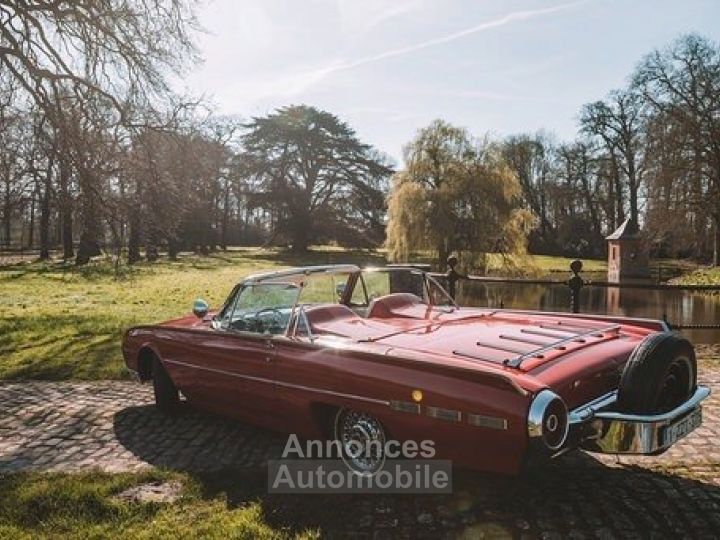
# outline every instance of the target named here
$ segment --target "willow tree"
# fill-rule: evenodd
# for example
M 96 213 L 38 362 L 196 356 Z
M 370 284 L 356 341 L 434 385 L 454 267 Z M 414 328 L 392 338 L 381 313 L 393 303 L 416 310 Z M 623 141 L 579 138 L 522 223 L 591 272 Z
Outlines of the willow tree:
M 520 207 L 521 188 L 518 179 L 505 162 L 496 146 L 488 142 L 476 143 L 467 131 L 437 119 L 419 133 L 404 149 L 405 169 L 394 175 L 388 205 L 387 247 L 393 260 L 406 261 L 412 251 L 427 249 L 435 251 L 440 269 L 444 268 L 449 255 L 454 252 L 468 252 L 475 256 L 498 252 L 508 255 L 524 254 L 533 219 L 530 213 Z

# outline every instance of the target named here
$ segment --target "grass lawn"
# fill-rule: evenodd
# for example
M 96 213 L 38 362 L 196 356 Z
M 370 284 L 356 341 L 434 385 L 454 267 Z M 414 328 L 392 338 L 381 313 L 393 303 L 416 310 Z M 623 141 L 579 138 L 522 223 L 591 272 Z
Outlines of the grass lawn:
M 120 537 L 139 539 L 172 538 L 262 539 L 318 537 L 312 528 L 289 529 L 282 516 L 273 511 L 265 512 L 260 497 L 246 491 L 251 488 L 259 494 L 266 478 L 260 475 L 250 481 L 240 476 L 233 477 L 236 487 L 229 484 L 220 489 L 213 482 L 203 483 L 185 474 L 153 470 L 142 473 L 108 474 L 96 472 L 73 474 L 45 473 L 18 473 L 0 477 L 0 538 L 17 539 L 58 538 L 99 539 Z M 173 503 L 127 501 L 118 499 L 114 496 L 130 487 L 145 483 L 175 481 L 182 483 L 181 498 Z
M 205 258 L 188 254 L 175 261 L 162 260 L 154 264 L 141 263 L 131 268 L 123 266 L 118 278 L 110 261 L 98 261 L 82 268 L 58 263 L 17 262 L 0 266 L 0 305 L 5 306 L 0 316 L 0 379 L 44 379 L 48 380 L 121 378 L 126 377 L 119 348 L 122 332 L 131 325 L 156 322 L 187 313 L 194 299 L 202 296 L 212 306 L 219 305 L 237 281 L 253 272 L 291 266 L 336 263 L 385 264 L 385 254 L 322 247 L 301 256 L 277 249 L 234 249 Z M 546 256 L 529 256 L 530 273 L 567 272 L 571 259 Z M 602 271 L 606 267 L 604 261 L 584 260 L 584 271 Z M 500 273 L 502 262 L 500 255 L 490 255 L 490 271 Z
M 29 263 L 0 267 L 0 305 L 5 306 L 0 318 L 0 379 L 94 379 L 121 378 L 125 376 L 119 345 L 124 330 L 133 324 L 157 322 L 189 312 L 194 298 L 203 297 L 212 306 L 219 305 L 237 282 L 245 275 L 263 270 L 306 264 L 322 264 L 338 262 L 383 263 L 384 257 L 363 252 L 351 252 L 327 248 L 311 251 L 301 259 L 289 253 L 275 250 L 235 250 L 209 257 L 183 256 L 176 262 L 164 260 L 155 264 L 140 264 L 124 272 L 121 278 L 116 279 L 111 262 L 97 262 L 82 268 L 52 264 Z
M 720 267 L 702 267 L 672 280 L 671 282 L 676 284 L 691 285 L 716 285 L 720 286 Z

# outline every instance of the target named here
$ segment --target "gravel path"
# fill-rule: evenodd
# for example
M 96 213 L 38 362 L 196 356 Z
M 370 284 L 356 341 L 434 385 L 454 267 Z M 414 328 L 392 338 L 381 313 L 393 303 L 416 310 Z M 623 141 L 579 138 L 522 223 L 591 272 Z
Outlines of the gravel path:
M 318 522 L 324 531 L 365 538 L 397 536 L 428 537 L 463 535 L 468 538 L 504 536 L 553 538 L 674 537 L 720 537 L 720 399 L 720 362 L 701 362 L 699 381 L 712 387 L 713 395 L 704 403 L 704 425 L 660 457 L 636 457 L 592 456 L 577 451 L 522 479 L 495 478 L 461 471 L 455 477 L 455 492 L 449 496 L 379 496 L 338 499 L 336 514 L 330 522 Z M 75 471 L 96 468 L 111 472 L 134 471 L 157 466 L 204 473 L 231 468 L 262 470 L 268 458 L 279 457 L 287 437 L 191 410 L 170 418 L 158 414 L 152 404 L 152 387 L 132 382 L 105 381 L 101 382 L 0 382 L 0 474 L 23 470 Z M 282 497 L 273 503 L 286 511 L 308 503 Z

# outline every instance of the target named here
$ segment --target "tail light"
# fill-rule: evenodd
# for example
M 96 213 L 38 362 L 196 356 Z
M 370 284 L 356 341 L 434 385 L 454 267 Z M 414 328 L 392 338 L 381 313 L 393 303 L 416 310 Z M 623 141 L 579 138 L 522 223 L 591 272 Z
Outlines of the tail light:
M 539 392 L 534 398 L 530 406 L 527 426 L 530 445 L 535 451 L 555 452 L 563 446 L 567 437 L 569 429 L 569 420 L 567 407 L 561 398 L 552 391 L 546 389 Z

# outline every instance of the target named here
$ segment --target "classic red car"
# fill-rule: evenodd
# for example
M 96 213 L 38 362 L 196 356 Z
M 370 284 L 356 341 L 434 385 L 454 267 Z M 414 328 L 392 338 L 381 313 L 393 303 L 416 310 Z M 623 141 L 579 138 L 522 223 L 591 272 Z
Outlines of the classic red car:
M 155 325 L 138 326 L 127 330 L 122 347 L 126 365 L 144 381 L 153 380 L 157 407 L 170 412 L 178 405 L 180 392 L 193 406 L 307 438 L 331 438 L 339 441 L 434 440 L 438 456 L 468 468 L 516 474 L 529 464 L 576 448 L 605 453 L 659 454 L 701 424 L 701 401 L 709 395 L 709 389 L 696 384 L 695 350 L 687 340 L 671 332 L 662 321 L 498 309 L 458 307 L 436 280 L 422 271 L 409 268 L 362 269 L 348 265 L 293 269 L 253 276 L 238 283 L 220 310 L 211 313 L 204 301 L 196 301 L 193 315 Z M 370 471 L 381 456 L 359 456 L 353 466 Z

